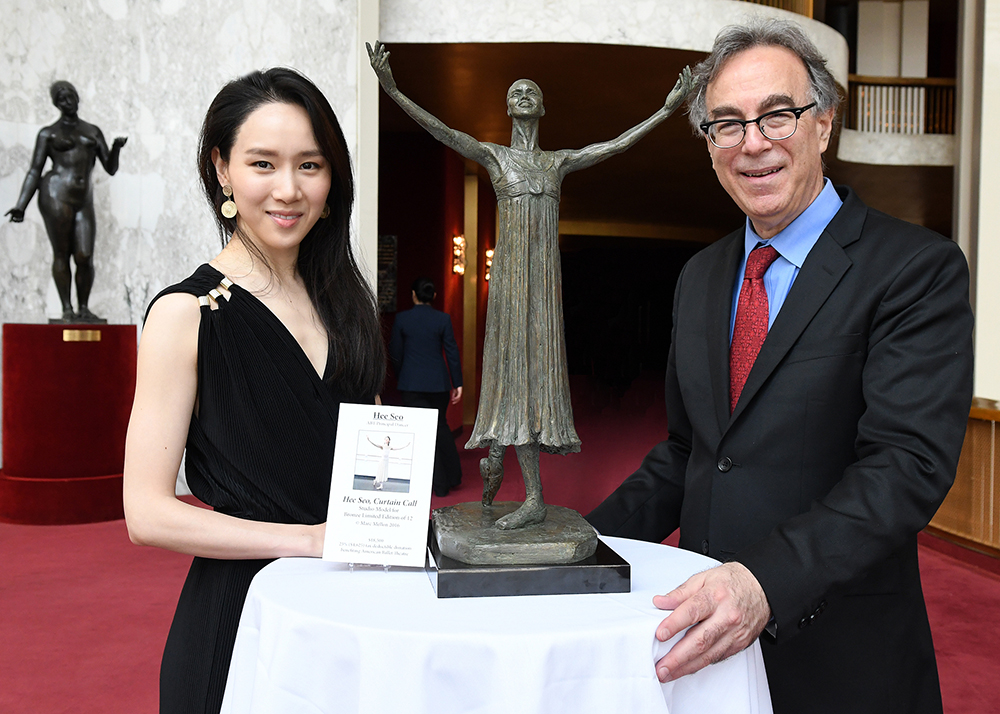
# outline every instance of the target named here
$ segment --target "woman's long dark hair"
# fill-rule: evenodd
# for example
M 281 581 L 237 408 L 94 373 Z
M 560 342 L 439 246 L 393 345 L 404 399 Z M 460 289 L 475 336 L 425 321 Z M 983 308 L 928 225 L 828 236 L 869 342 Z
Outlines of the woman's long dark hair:
M 226 219 L 219 210 L 225 200 L 212 157 L 213 149 L 218 148 L 222 159 L 228 162 L 238 131 L 252 112 L 267 103 L 285 103 L 302 107 L 309 115 L 316 140 L 331 169 L 331 186 L 327 201 L 331 213 L 318 221 L 300 243 L 297 266 L 310 298 L 328 333 L 332 370 L 328 380 L 347 401 L 368 401 L 381 391 L 385 374 L 385 353 L 375 297 L 359 269 L 351 248 L 350 223 L 354 189 L 350 158 L 339 122 L 327 99 L 309 79 L 291 68 L 275 68 L 248 74 L 225 85 L 212 102 L 201 130 L 199 149 L 199 171 L 205 194 L 211 205 L 225 245 L 234 232 L 240 234 L 246 247 L 267 263 L 251 240 L 246 240 L 235 219 Z

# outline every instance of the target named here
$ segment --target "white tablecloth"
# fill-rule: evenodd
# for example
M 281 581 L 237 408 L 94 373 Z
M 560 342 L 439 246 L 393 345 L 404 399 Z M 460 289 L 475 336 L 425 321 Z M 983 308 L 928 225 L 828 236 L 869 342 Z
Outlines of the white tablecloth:
M 241 620 L 222 710 L 226 714 L 332 713 L 399 714 L 417 713 L 584 714 L 667 712 L 674 714 L 770 714 L 771 704 L 759 644 L 723 662 L 662 686 L 655 677 L 654 664 L 672 643 L 658 643 L 654 630 L 666 614 L 651 605 L 653 595 L 667 592 L 692 574 L 718 564 L 714 560 L 676 548 L 617 538 L 603 539 L 631 564 L 632 593 L 612 594 L 438 599 L 423 569 L 349 567 L 313 559 L 281 559 L 265 567 L 252 582 Z

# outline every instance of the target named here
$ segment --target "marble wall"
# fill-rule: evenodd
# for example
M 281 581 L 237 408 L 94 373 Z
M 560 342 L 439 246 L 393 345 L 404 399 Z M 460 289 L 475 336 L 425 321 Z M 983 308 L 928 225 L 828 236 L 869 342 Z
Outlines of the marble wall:
M 200 196 L 196 172 L 197 133 L 209 102 L 224 82 L 253 69 L 279 65 L 293 66 L 310 76 L 326 93 L 339 116 L 352 149 L 356 141 L 358 0 L 309 0 L 209 2 L 198 0 L 77 0 L 1 0 L 0 39 L 0 213 L 6 212 L 17 200 L 39 129 L 57 120 L 60 113 L 50 103 L 48 87 L 57 78 L 72 81 L 80 94 L 80 117 L 100 127 L 109 143 L 115 135 L 128 135 L 117 174 L 110 178 L 98 164 L 92 175 L 98 229 L 95 250 L 96 278 L 90 302 L 91 310 L 116 324 L 140 323 L 147 302 L 162 287 L 180 279 L 218 252 L 220 244 L 206 201 Z M 50 271 L 51 252 L 35 197 L 22 224 L 0 221 L 0 320 L 4 323 L 39 323 L 62 312 Z
M 95 0 L 67 3 L 51 0 L 7 0 L 0 30 L 0 212 L 14 205 L 29 163 L 37 131 L 60 116 L 49 100 L 48 85 L 57 78 L 74 82 L 81 97 L 80 117 L 99 126 L 110 144 L 113 136 L 128 135 L 118 173 L 110 178 L 98 164 L 92 175 L 98 230 L 95 259 L 98 270 L 90 307 L 113 323 L 138 323 L 147 303 L 159 288 L 186 275 L 200 262 L 213 256 L 219 247 L 208 206 L 199 193 L 195 166 L 197 135 L 207 105 L 223 82 L 255 68 L 289 64 L 303 71 L 323 88 L 340 116 L 351 143 L 355 134 L 356 61 L 355 0 L 223 3 L 165 0 L 136 3 L 123 0 Z M 62 312 L 49 271 L 51 253 L 35 198 L 22 225 L 0 222 L 0 318 L 4 322 L 41 322 Z

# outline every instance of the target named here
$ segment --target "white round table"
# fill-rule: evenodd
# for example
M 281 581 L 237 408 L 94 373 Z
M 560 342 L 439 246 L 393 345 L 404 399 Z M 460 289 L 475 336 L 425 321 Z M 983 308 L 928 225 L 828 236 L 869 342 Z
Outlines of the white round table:
M 380 714 L 433 713 L 553 714 L 558 713 L 660 712 L 674 714 L 769 714 L 771 706 L 759 643 L 730 659 L 661 686 L 653 666 L 671 645 L 655 640 L 655 630 L 666 614 L 651 605 L 652 595 L 666 593 L 694 573 L 718 564 L 710 558 L 668 546 L 616 538 L 602 539 L 631 564 L 632 593 L 438 599 L 423 569 L 354 567 L 310 559 L 281 559 L 265 567 L 253 580 L 242 615 L 222 710 L 230 714 L 327 713 L 340 712 Z

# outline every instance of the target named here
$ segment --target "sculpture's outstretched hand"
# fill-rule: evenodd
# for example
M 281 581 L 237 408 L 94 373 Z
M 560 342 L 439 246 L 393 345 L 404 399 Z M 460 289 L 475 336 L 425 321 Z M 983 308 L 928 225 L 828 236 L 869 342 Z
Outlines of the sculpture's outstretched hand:
M 390 55 L 384 44 L 380 41 L 376 41 L 374 50 L 370 44 L 366 42 L 366 48 L 373 68 L 381 85 L 386 92 L 390 92 L 396 90 L 396 84 L 392 74 L 388 59 Z
M 127 137 L 116 137 L 113 141 L 112 150 L 119 149 L 124 146 L 127 142 Z
M 3 215 L 9 215 L 11 222 L 19 223 L 23 221 L 24 213 L 23 209 L 16 208 L 12 208 L 7 212 Z
M 449 127 L 437 118 L 416 104 L 398 89 L 389 64 L 390 53 L 381 41 L 376 41 L 374 47 L 366 43 L 367 49 L 371 64 L 383 89 L 404 111 L 408 115 L 436 139 L 465 157 L 487 167 L 488 171 L 499 171 L 499 164 L 489 151 L 473 137 Z
M 665 102 L 664 108 L 668 115 L 671 114 L 682 104 L 694 87 L 694 82 L 690 68 L 685 66 L 673 88 L 669 94 Z

